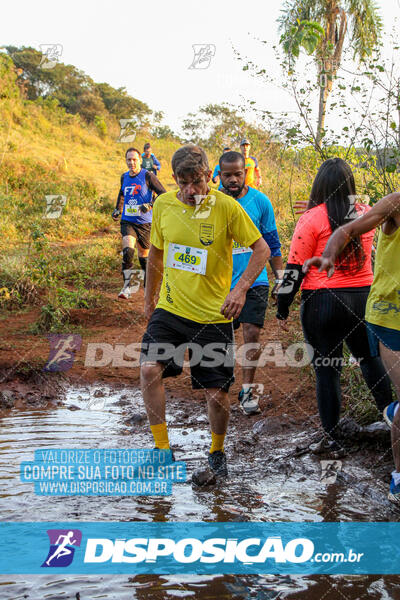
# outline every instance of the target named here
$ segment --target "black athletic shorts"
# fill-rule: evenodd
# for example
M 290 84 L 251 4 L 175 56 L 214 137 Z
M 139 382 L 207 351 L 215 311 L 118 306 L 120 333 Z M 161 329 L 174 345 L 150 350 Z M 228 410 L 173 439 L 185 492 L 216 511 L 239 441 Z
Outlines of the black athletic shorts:
M 217 388 L 227 392 L 234 381 L 234 340 L 232 323 L 204 324 L 195 322 L 159 308 L 154 311 L 142 340 L 141 362 L 158 362 L 164 365 L 163 378 L 179 375 L 182 371 L 185 350 L 189 345 L 189 360 L 191 372 L 192 389 Z
M 261 328 L 263 327 L 268 300 L 269 286 L 264 285 L 260 285 L 249 289 L 246 295 L 246 300 L 242 310 L 239 316 L 233 323 L 234 329 L 238 329 L 241 323 L 248 323 L 256 325 Z
M 129 235 L 136 237 L 137 241 L 143 249 L 150 249 L 150 241 L 151 223 L 137 223 L 125 221 L 121 220 L 120 226 L 121 228 L 121 233 L 123 237 Z

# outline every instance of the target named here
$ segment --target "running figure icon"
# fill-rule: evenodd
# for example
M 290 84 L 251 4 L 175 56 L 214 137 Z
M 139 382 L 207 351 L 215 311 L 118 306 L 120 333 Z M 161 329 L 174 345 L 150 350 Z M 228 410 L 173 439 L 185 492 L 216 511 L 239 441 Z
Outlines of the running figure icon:
M 46 562 L 47 565 L 50 566 L 50 563 L 54 558 L 68 555 L 72 553 L 71 549 L 68 548 L 67 545 L 72 545 L 77 543 L 77 540 L 71 539 L 74 535 L 73 531 L 69 531 L 68 534 L 59 536 L 56 542 L 57 548 L 53 554 L 49 558 Z

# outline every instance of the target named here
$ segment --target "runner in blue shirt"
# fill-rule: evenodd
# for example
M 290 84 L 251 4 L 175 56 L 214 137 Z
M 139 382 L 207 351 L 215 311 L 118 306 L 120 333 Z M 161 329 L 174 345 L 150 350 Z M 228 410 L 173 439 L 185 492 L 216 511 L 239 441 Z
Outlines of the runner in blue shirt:
M 142 154 L 142 168 L 154 173 L 156 176 L 161 168 L 161 164 L 152 152 L 150 143 L 144 143 L 144 151 Z
M 231 151 L 222 155 L 220 159 L 220 180 L 226 193 L 237 199 L 262 234 L 271 251 L 270 264 L 276 278 L 274 288 L 270 296 L 274 298 L 283 273 L 283 265 L 278 234 L 272 204 L 265 194 L 245 184 L 245 159 L 241 153 Z M 259 344 L 246 353 L 246 358 L 256 364 L 261 352 L 259 341 L 262 326 L 263 328 L 268 298 L 269 286 L 267 271 L 265 267 L 248 291 L 245 304 L 240 315 L 234 322 L 234 328 L 238 329 L 243 322 L 243 335 L 245 344 Z M 246 415 L 256 414 L 260 411 L 257 398 L 253 396 L 254 380 L 257 367 L 244 365 L 242 369 L 243 377 L 243 384 L 239 396 L 240 407 Z M 251 256 L 251 249 L 243 247 L 234 242 L 233 249 L 233 266 L 231 287 L 234 287 L 247 267 Z
M 219 177 L 219 180 L 220 178 L 220 166 L 218 163 L 215 167 L 212 177 L 212 181 L 215 185 L 217 182 Z M 230 148 L 229 147 L 225 147 L 223 151 L 223 153 L 229 152 L 230 150 Z M 222 190 L 223 188 L 221 181 L 220 179 L 218 190 Z
M 121 215 L 121 230 L 123 251 L 122 270 L 124 285 L 118 297 L 124 299 L 129 299 L 132 292 L 131 281 L 135 242 L 137 246 L 138 257 L 141 268 L 144 272 L 144 286 L 146 282 L 146 267 L 150 244 L 150 235 L 152 216 L 153 193 L 158 196 L 166 191 L 155 175 L 141 167 L 141 158 L 140 151 L 134 148 L 129 148 L 126 152 L 126 163 L 129 170 L 121 175 L 121 182 L 115 210 L 112 214 L 112 219 L 117 220 Z

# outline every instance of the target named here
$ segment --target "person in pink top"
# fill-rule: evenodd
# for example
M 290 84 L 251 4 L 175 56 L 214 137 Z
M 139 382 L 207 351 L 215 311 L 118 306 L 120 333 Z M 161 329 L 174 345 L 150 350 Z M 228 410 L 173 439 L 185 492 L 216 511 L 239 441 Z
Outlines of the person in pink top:
M 364 317 L 367 298 L 373 278 L 371 259 L 374 230 L 353 239 L 338 258 L 333 276 L 328 279 L 327 274 L 312 266 L 306 276 L 302 271 L 302 266 L 306 260 L 314 256 L 321 256 L 329 238 L 338 227 L 366 213 L 371 207 L 357 202 L 355 182 L 350 166 L 341 158 L 327 159 L 321 166 L 314 180 L 306 212 L 300 218 L 295 228 L 283 281 L 278 293 L 277 316 L 282 329 L 287 330 L 286 320 L 289 314 L 289 308 L 300 286 L 302 290 L 300 315 L 305 340 L 312 349 L 312 361 L 316 376 L 316 391 L 319 413 L 325 434 L 321 442 L 314 447 L 315 452 L 331 452 L 338 456 L 344 453 L 337 440 L 337 426 L 340 418 L 341 398 L 340 378 L 343 362 L 343 342 L 345 342 L 353 355 L 359 363 L 363 376 L 376 402 L 378 409 L 382 411 L 391 401 L 391 390 L 390 383 L 380 358 L 371 356 Z

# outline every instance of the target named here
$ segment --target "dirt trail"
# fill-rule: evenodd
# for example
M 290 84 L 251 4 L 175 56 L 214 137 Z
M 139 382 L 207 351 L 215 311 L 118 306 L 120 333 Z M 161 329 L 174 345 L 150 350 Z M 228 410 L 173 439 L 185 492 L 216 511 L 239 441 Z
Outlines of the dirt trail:
M 16 313 L 10 312 L 3 320 L 1 328 L 4 334 L 0 340 L 0 389 L 11 389 L 23 396 L 24 391 L 33 393 L 39 392 L 45 383 L 50 388 L 62 381 L 77 384 L 96 382 L 106 382 L 110 384 L 138 387 L 139 381 L 139 367 L 119 367 L 110 365 L 102 367 L 85 367 L 85 360 L 88 343 L 127 344 L 140 342 L 146 325 L 143 313 L 143 291 L 142 287 L 129 301 L 118 300 L 117 293 L 120 288 L 120 278 L 117 273 L 114 277 L 105 279 L 100 283 L 106 307 L 91 309 L 71 309 L 71 332 L 78 327 L 82 336 L 81 350 L 76 353 L 73 367 L 66 372 L 46 374 L 41 372 L 49 356 L 49 343 L 46 335 L 34 335 L 29 333 L 29 327 L 39 318 L 40 306 Z M 290 414 L 297 420 L 303 420 L 316 412 L 313 389 L 309 377 L 302 368 L 276 366 L 273 360 L 257 370 L 256 382 L 265 386 L 260 398 L 260 407 L 271 415 Z M 298 327 L 294 317 L 291 333 L 282 334 L 277 325 L 274 313 L 274 306 L 269 306 L 265 326 L 261 334 L 261 343 L 280 342 L 285 349 L 293 340 L 293 333 Z M 190 385 L 189 370 L 185 369 L 182 376 L 166 382 L 167 393 L 172 397 L 198 399 L 203 397 L 202 392 L 193 392 Z M 237 364 L 235 371 L 236 380 L 230 394 L 232 403 L 236 403 L 242 380 L 241 369 Z M 243 343 L 242 331 L 236 333 L 236 343 L 239 347 Z

